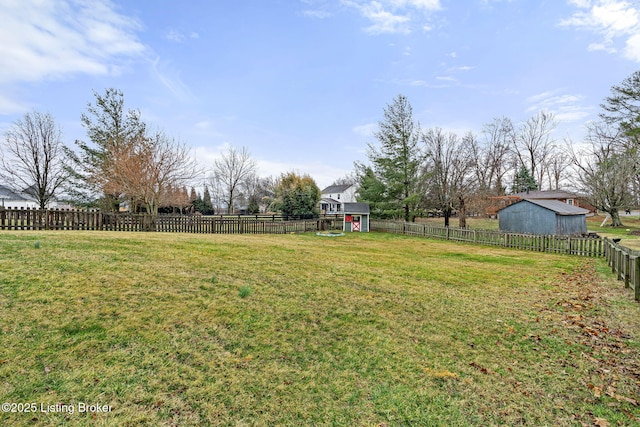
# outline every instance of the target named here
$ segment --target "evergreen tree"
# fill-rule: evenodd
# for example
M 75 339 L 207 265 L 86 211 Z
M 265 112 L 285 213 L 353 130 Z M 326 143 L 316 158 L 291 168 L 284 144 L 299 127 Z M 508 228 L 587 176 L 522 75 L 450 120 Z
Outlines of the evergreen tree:
M 213 205 L 208 187 L 209 186 L 205 186 L 203 196 L 203 202 L 204 208 L 202 212 L 205 215 L 211 215 L 215 213 L 214 210 Z
M 519 193 L 529 191 L 534 191 L 538 189 L 537 184 L 535 180 L 531 175 L 528 169 L 523 164 L 514 177 L 512 189 L 512 193 Z
M 424 157 L 419 145 L 420 128 L 413 120 L 412 108 L 406 97 L 399 94 L 384 111 L 384 120 L 379 123 L 379 130 L 374 134 L 379 143 L 377 147 L 369 143 L 368 157 L 372 164 L 372 170 L 377 181 L 382 184 L 384 190 L 381 194 L 381 201 L 386 203 L 390 211 L 401 211 L 406 222 L 413 218 L 422 200 L 422 196 L 419 190 L 420 178 L 420 168 Z M 375 202 L 375 200 L 365 200 L 363 196 L 363 201 Z
M 88 104 L 86 113 L 81 114 L 81 123 L 86 130 L 89 141 L 75 140 L 77 150 L 65 149 L 65 153 L 69 159 L 67 170 L 71 177 L 67 190 L 79 204 L 89 204 L 97 198 L 101 201 L 100 205 L 109 211 L 118 211 L 122 191 L 118 190 L 110 171 L 114 151 L 120 150 L 138 139 L 144 138 L 146 126 L 140 117 L 140 112 L 136 110 L 124 111 L 124 97 L 122 92 L 113 88 L 108 88 L 103 95 L 94 91 L 95 102 Z

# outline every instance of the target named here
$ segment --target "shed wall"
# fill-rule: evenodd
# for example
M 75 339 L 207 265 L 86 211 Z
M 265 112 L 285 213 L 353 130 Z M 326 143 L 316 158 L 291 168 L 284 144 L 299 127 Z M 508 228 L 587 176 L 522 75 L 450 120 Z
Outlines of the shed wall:
M 520 233 L 543 234 L 556 234 L 556 213 L 549 210 L 530 203 L 518 203 L 507 207 L 499 212 L 499 227 L 501 231 Z
M 564 235 L 583 234 L 587 233 L 586 215 L 557 215 L 557 229 L 556 234 Z

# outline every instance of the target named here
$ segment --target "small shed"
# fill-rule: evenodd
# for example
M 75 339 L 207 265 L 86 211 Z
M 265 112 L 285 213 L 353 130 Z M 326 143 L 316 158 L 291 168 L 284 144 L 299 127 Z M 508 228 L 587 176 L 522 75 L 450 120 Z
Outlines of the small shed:
M 368 232 L 369 230 L 370 208 L 368 203 L 344 203 L 343 206 L 344 213 L 343 230 L 345 232 Z
M 589 211 L 582 208 L 555 200 L 531 199 L 524 199 L 498 210 L 499 227 L 500 231 L 544 235 L 571 235 L 587 233 L 586 216 Z

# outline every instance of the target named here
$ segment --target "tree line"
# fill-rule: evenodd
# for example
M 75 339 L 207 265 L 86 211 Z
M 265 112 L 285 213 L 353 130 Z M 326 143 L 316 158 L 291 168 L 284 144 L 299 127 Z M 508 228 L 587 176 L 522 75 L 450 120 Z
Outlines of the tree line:
M 508 117 L 497 118 L 484 126 L 480 135 L 468 132 L 462 136 L 439 128 L 422 129 L 413 117 L 412 107 L 405 96 L 399 95 L 384 109 L 384 117 L 374 135 L 378 143 L 368 145 L 369 164 L 356 163 L 356 174 L 360 189 L 360 199 L 370 204 L 373 215 L 384 218 L 402 218 L 408 222 L 419 216 L 425 216 L 432 210 L 442 215 L 447 226 L 453 212 L 459 212 L 460 226 L 464 227 L 468 210 L 484 213 L 490 197 L 547 187 L 558 190 L 568 160 L 561 153 L 558 145 L 551 135 L 557 124 L 553 114 L 541 111 L 516 127 Z
M 425 129 L 414 119 L 411 105 L 405 96 L 399 95 L 386 107 L 374 135 L 376 142 L 368 145 L 368 163 L 356 162 L 353 175 L 335 182 L 351 181 L 359 187 L 359 201 L 369 203 L 374 217 L 410 220 L 433 213 L 443 216 L 447 226 L 453 213 L 458 213 L 459 225 L 465 227 L 468 213 L 484 214 L 493 197 L 539 189 L 568 189 L 576 192 L 595 208 L 610 215 L 614 226 L 621 225 L 619 211 L 640 205 L 640 70 L 611 88 L 611 94 L 601 105 L 599 120 L 588 123 L 583 141 L 557 141 L 552 134 L 558 123 L 553 113 L 542 111 L 517 124 L 507 117 L 499 117 L 484 125 L 479 133 L 467 132 L 461 135 L 437 127 Z M 208 174 L 199 169 L 187 145 L 143 121 L 139 110 L 125 109 L 122 91 L 111 88 L 101 94 L 94 91 L 94 98 L 80 118 L 88 139 L 75 141 L 71 147 L 63 144 L 61 131 L 49 113 L 29 112 L 7 129 L 0 154 L 0 182 L 32 196 L 43 210 L 55 198 L 67 199 L 77 206 L 98 207 L 107 211 L 118 211 L 124 203 L 133 212 L 255 213 L 266 209 L 297 217 L 309 217 L 316 214 L 320 191 L 312 177 L 289 172 L 277 177 L 258 177 L 256 163 L 246 148 L 229 147 L 214 161 Z M 197 193 L 194 183 L 205 191 Z
M 399 95 L 388 105 L 374 135 L 376 142 L 368 145 L 368 163 L 355 163 L 355 174 L 359 189 L 359 201 L 370 203 L 373 216 L 409 220 L 435 212 L 443 217 L 447 227 L 453 212 L 458 213 L 460 226 L 465 227 L 468 212 L 484 214 L 493 197 L 535 190 L 568 190 L 576 192 L 595 208 L 610 215 L 614 226 L 621 225 L 618 211 L 639 205 L 640 195 L 640 70 L 617 86 L 613 86 L 612 93 L 601 106 L 600 120 L 588 124 L 584 141 L 556 140 L 552 134 L 558 123 L 553 113 L 541 111 L 517 125 L 508 117 L 496 118 L 483 126 L 480 133 L 467 132 L 463 136 L 437 128 L 422 129 L 414 118 L 411 105 L 405 96 Z
M 257 165 L 245 148 L 229 147 L 214 161 L 210 172 L 200 170 L 188 146 L 159 129 L 153 129 L 142 118 L 139 110 L 125 108 L 123 92 L 110 87 L 103 93 L 94 92 L 94 100 L 81 115 L 81 122 L 87 133 L 87 140 L 77 140 L 69 147 L 62 142 L 62 133 L 51 114 L 36 111 L 27 113 L 8 128 L 0 152 L 0 183 L 31 196 L 43 210 L 54 200 L 62 199 L 76 206 L 100 208 L 109 212 L 118 212 L 124 205 L 130 212 L 145 212 L 156 214 L 164 212 L 234 213 L 257 213 L 260 208 L 277 210 L 287 216 L 313 216 L 321 192 L 311 177 L 290 172 L 277 177 L 257 177 Z M 198 193 L 192 184 L 200 182 L 203 193 Z

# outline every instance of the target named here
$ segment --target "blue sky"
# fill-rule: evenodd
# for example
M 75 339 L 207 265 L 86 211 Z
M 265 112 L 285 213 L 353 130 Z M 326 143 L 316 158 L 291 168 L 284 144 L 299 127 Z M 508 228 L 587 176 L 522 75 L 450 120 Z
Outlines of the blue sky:
M 517 124 L 541 110 L 554 112 L 560 123 L 554 135 L 559 142 L 569 137 L 578 142 L 584 134 L 584 123 L 597 118 L 599 106 L 612 87 L 636 70 L 640 61 L 640 3 L 615 0 L 194 0 L 0 0 L 0 131 L 32 109 L 51 113 L 62 128 L 66 144 L 86 137 L 79 118 L 96 91 L 103 93 L 108 86 L 123 90 L 127 107 L 140 110 L 145 121 L 190 145 L 203 168 L 210 168 L 215 157 L 228 146 L 247 147 L 258 163 L 260 175 L 275 175 L 292 170 L 310 174 L 322 188 L 352 170 L 354 161 L 366 161 L 366 148 L 387 104 L 398 94 L 406 95 L 422 128 L 439 127 L 461 134 L 470 131 L 477 133 L 495 117 L 509 116 Z

